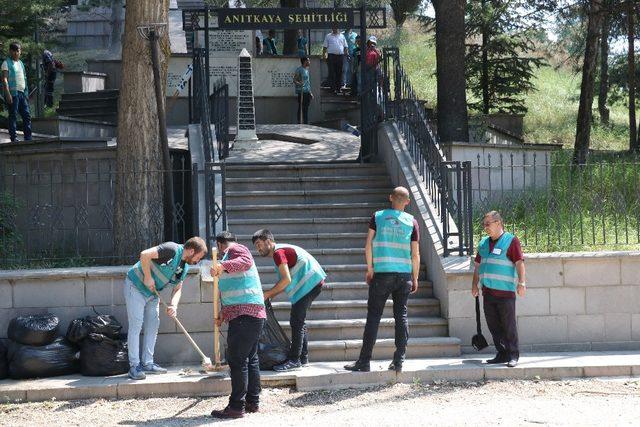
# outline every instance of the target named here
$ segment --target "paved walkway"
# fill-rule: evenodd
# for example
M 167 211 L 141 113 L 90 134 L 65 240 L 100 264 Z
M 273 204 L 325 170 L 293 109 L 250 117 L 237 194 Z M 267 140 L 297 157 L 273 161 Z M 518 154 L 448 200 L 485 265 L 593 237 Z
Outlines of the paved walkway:
M 360 138 L 346 132 L 310 125 L 283 124 L 285 125 L 257 125 L 257 133 L 261 138 L 259 142 L 242 151 L 235 148 L 231 150 L 227 162 L 231 163 L 270 162 L 324 162 L 355 161 L 358 157 L 360 146 Z
M 586 353 L 542 353 L 522 356 L 516 368 L 482 364 L 487 355 L 466 355 L 454 358 L 414 359 L 405 361 L 404 371 L 400 374 L 386 370 L 389 361 L 376 361 L 372 363 L 372 371 L 368 373 L 351 373 L 343 369 L 344 362 L 311 363 L 308 367 L 289 373 L 262 372 L 263 386 L 295 386 L 298 391 L 336 389 L 395 383 L 404 383 L 444 381 L 475 381 L 509 379 L 553 379 L 591 377 L 640 376 L 640 355 L 636 352 L 590 352 Z M 231 385 L 229 377 L 216 374 L 208 375 L 200 372 L 200 367 L 172 367 L 167 375 L 150 376 L 144 381 L 132 381 L 124 375 L 112 377 L 85 377 L 78 375 L 32 380 L 0 380 L 0 401 L 39 401 L 52 399 L 63 400 L 98 398 L 173 397 L 182 396 L 217 396 L 229 394 Z

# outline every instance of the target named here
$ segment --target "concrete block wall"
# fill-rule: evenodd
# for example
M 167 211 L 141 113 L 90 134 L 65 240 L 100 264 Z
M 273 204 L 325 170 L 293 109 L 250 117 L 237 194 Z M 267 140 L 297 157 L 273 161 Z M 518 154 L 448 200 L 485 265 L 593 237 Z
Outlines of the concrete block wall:
M 60 333 L 64 335 L 70 322 L 74 319 L 94 314 L 94 309 L 102 314 L 112 314 L 123 324 L 125 332 L 128 326 L 123 290 L 124 280 L 128 266 L 120 267 L 104 267 L 64 269 L 0 271 L 0 338 L 6 338 L 8 325 L 11 319 L 19 315 L 52 313 L 60 318 Z M 201 281 L 199 271 L 192 270 L 185 281 L 178 310 L 178 317 L 204 352 L 210 356 L 213 352 L 213 318 L 212 289 L 210 285 Z M 160 325 L 155 354 L 156 362 L 165 364 L 200 363 L 200 357 L 191 346 L 184 335 L 177 329 L 175 322 L 166 315 L 162 306 L 160 312 Z M 165 301 L 169 300 L 170 290 L 160 293 Z
M 518 298 L 516 308 L 520 343 L 523 351 L 541 351 L 564 350 L 568 351 L 633 350 L 640 349 L 640 259 L 640 252 L 582 252 L 574 253 L 526 254 L 525 263 L 528 289 L 525 298 Z M 463 351 L 473 351 L 470 346 L 471 337 L 475 332 L 474 306 L 470 291 L 472 276 L 470 261 L 466 261 L 466 270 L 458 265 L 455 272 L 447 270 L 449 334 L 463 340 Z M 490 339 L 490 334 L 484 326 L 485 335 Z

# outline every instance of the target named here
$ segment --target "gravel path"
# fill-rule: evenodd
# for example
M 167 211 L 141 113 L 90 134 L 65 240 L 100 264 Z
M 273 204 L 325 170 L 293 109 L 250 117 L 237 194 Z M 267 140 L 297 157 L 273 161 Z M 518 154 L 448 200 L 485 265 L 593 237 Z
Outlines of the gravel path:
M 397 384 L 383 387 L 302 393 L 287 388 L 265 389 L 262 395 L 261 413 L 247 415 L 244 420 L 220 421 L 207 416 L 213 408 L 223 408 L 228 398 L 158 398 L 134 400 L 117 400 L 53 401 L 19 404 L 8 403 L 0 404 L 0 425 L 20 426 L 29 425 L 159 425 L 167 426 L 217 424 L 298 426 L 303 425 L 347 425 L 351 426 L 432 425 L 458 426 L 463 425 L 587 425 L 600 426 L 640 424 L 640 378 L 558 381 L 496 381 L 481 383 Z

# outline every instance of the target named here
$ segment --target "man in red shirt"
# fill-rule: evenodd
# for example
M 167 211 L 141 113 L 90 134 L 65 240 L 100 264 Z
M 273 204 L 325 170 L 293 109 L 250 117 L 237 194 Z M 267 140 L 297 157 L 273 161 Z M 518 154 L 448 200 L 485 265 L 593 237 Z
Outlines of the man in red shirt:
M 490 211 L 483 217 L 483 224 L 487 236 L 480 241 L 475 261 L 475 268 L 472 283 L 472 296 L 479 297 L 479 283 L 482 287 L 483 305 L 486 320 L 498 353 L 493 359 L 487 360 L 488 364 L 506 363 L 510 367 L 516 367 L 519 358 L 518 339 L 515 308 L 516 296 L 524 297 L 526 289 L 525 278 L 524 256 L 518 238 L 505 231 L 501 215 L 495 211 Z
M 269 230 L 263 229 L 254 233 L 252 240 L 259 254 L 264 257 L 272 257 L 274 262 L 278 277 L 278 281 L 274 287 L 264 293 L 265 300 L 272 298 L 281 293 L 286 292 L 292 304 L 290 316 L 291 338 L 291 345 L 287 361 L 272 368 L 281 372 L 298 369 L 308 363 L 308 341 L 305 323 L 307 312 L 313 302 L 321 292 L 326 274 L 317 261 L 306 251 L 298 246 L 286 244 L 276 244 L 273 234 Z

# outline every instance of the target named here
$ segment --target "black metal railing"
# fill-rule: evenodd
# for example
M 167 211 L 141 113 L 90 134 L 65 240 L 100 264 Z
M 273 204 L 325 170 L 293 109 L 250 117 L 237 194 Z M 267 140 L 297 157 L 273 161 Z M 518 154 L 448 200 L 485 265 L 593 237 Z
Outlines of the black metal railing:
M 214 136 L 211 131 L 211 115 L 207 79 L 206 54 L 206 49 L 198 48 L 193 50 L 193 64 L 192 87 L 193 94 L 191 100 L 192 122 L 200 125 L 202 146 L 205 159 L 206 162 L 215 162 L 215 151 L 213 143 Z
M 217 141 L 218 161 L 227 158 L 229 154 L 229 87 L 224 76 L 214 83 L 210 97 L 210 122 L 214 125 L 216 141 Z
M 442 227 L 442 237 L 444 257 L 456 252 L 460 256 L 473 253 L 473 230 L 472 226 L 473 214 L 471 199 L 471 162 L 448 161 L 442 148 L 423 104 L 418 98 L 407 76 L 400 63 L 398 48 L 383 48 L 383 99 L 382 104 L 386 118 L 395 120 L 406 143 L 412 159 L 425 185 L 429 196 L 439 214 Z

